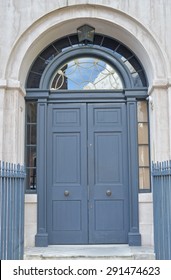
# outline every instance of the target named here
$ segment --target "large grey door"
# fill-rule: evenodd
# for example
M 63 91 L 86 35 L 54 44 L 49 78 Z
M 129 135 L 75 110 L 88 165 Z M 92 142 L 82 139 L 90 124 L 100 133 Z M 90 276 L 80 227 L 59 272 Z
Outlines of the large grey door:
M 127 243 L 129 214 L 128 207 L 128 178 L 126 118 L 126 111 L 125 104 L 80 104 L 49 104 L 48 117 L 48 141 L 47 145 L 48 159 L 47 169 L 48 173 L 47 200 L 47 217 L 49 244 L 64 244 Z

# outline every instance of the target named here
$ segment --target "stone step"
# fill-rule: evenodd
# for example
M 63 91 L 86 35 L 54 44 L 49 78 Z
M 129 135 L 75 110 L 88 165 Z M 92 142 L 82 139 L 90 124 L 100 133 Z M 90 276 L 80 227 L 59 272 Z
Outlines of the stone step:
M 119 259 L 130 260 L 155 260 L 154 247 L 149 247 L 143 246 L 131 247 L 127 245 L 51 245 L 51 246 L 40 248 L 41 247 L 25 248 L 24 259 L 27 260 L 40 260 L 73 259 L 116 259 L 121 260 Z

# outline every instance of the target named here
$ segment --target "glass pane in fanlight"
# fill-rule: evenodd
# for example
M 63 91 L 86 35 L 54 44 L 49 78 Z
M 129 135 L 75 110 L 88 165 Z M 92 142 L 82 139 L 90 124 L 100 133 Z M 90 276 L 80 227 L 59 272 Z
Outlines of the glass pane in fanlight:
M 62 89 L 71 90 L 86 90 L 107 89 L 112 89 L 116 90 L 119 89 L 123 89 L 123 86 L 121 78 L 116 70 L 104 61 L 96 58 L 86 57 L 81 58 L 77 58 L 67 63 L 57 70 L 52 80 L 51 85 L 51 90 L 58 90 Z

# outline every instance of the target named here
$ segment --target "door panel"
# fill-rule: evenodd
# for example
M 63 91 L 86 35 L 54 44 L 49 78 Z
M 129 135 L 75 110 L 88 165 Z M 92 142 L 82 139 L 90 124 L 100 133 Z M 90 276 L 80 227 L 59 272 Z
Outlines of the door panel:
M 88 132 L 89 154 L 88 158 L 89 166 L 89 177 L 90 199 L 89 222 L 89 243 L 127 243 L 128 227 L 128 191 L 127 168 L 126 129 L 126 117 L 125 104 L 89 104 L 88 111 Z
M 113 215 L 113 217 L 109 217 L 113 214 L 111 213 L 122 213 L 123 211 L 123 201 L 121 200 L 115 200 L 111 199 L 109 200 L 96 200 L 94 206 L 95 204 L 95 231 L 111 231 L 118 230 L 116 231 L 123 230 L 124 228 L 124 223 L 123 214 L 120 218 L 119 214 L 117 215 Z M 106 215 L 104 215 L 105 212 L 110 214 L 110 216 L 106 218 Z M 107 241 L 103 243 L 109 243 Z
M 80 200 L 74 200 L 76 201 L 70 200 L 64 200 L 58 201 L 60 200 L 56 201 L 53 201 L 52 209 L 53 219 L 53 230 L 56 231 L 80 231 L 81 229 L 81 204 Z
M 53 141 L 52 145 L 53 149 L 53 184 L 57 186 L 69 184 L 69 185 L 74 184 L 80 185 L 80 175 L 81 177 L 80 168 L 81 152 L 80 148 L 81 141 L 80 137 L 80 133 L 71 133 L 65 132 L 67 133 L 62 133 L 58 132 L 53 134 Z
M 128 227 L 128 190 L 127 157 L 126 124 L 126 113 L 125 104 L 70 104 L 62 105 L 50 104 L 49 109 L 48 120 L 49 124 L 48 152 L 48 200 L 47 211 L 49 240 L 49 244 L 60 244 L 115 243 L 127 243 Z
M 88 220 L 87 217 L 87 149 L 86 120 L 86 105 L 83 104 L 69 105 L 49 105 L 49 114 L 48 118 L 49 122 L 48 162 L 48 207 L 47 205 L 48 215 L 47 219 L 48 223 L 49 244 L 66 244 L 70 243 L 79 244 L 88 242 L 87 225 Z
M 110 132 L 101 132 L 99 133 L 95 132 L 94 134 L 95 148 L 94 155 L 95 163 L 95 184 L 112 184 L 118 182 L 118 184 L 121 180 L 122 165 L 121 164 L 120 154 L 121 148 L 121 138 L 119 134 L 118 133 Z

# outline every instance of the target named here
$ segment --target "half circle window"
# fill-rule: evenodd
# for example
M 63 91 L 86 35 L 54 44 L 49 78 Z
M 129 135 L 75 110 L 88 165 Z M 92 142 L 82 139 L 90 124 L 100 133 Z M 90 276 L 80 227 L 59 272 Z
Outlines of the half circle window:
M 118 71 L 103 60 L 97 58 L 89 57 L 82 57 L 80 58 L 76 58 L 69 61 L 61 66 L 55 73 L 51 81 L 50 88 L 52 90 L 85 90 L 108 89 L 119 90 L 123 89 L 123 83 Z
M 120 89 L 124 88 L 124 85 L 120 75 L 116 70 L 102 60 L 88 57 L 83 57 L 78 59 L 74 59 L 62 65 L 56 72 L 51 81 L 50 88 L 60 89 L 64 88 L 67 89 L 71 89 L 71 83 L 73 88 L 82 89 L 90 84 L 95 89 L 101 88 L 102 83 L 95 81 L 99 74 L 103 75 L 103 86 L 107 85 L 107 78 L 109 82 L 108 85 L 108 89 Z M 140 88 L 147 87 L 148 83 L 146 77 L 143 67 L 138 59 L 134 53 L 124 45 L 120 42 L 110 37 L 99 34 L 95 34 L 94 41 L 90 46 L 98 47 L 102 51 L 107 52 L 111 55 L 116 58 L 119 63 L 124 67 L 129 74 L 132 80 L 132 88 Z M 33 63 L 31 67 L 27 78 L 26 85 L 26 89 L 41 88 L 41 80 L 46 70 L 53 61 L 55 59 L 59 56 L 67 51 L 76 49 L 83 46 L 78 42 L 78 36 L 74 34 L 62 38 L 55 41 L 45 48 L 37 57 Z M 92 73 L 92 78 L 90 74 L 84 81 L 80 80 L 78 85 L 71 72 L 78 74 L 80 70 L 79 76 L 81 79 L 81 73 L 88 71 L 87 75 L 88 74 Z M 105 87 L 101 89 L 106 89 Z

